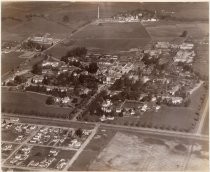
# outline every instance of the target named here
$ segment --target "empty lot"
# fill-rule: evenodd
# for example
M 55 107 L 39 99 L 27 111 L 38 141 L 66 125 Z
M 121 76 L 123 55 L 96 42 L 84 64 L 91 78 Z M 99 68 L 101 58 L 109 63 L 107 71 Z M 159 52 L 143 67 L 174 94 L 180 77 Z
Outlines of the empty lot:
M 179 140 L 168 140 L 160 138 L 154 138 L 145 136 L 145 137 L 134 135 L 130 135 L 123 133 L 118 132 L 104 150 L 100 153 L 96 160 L 94 160 L 89 169 L 94 171 L 97 170 L 105 171 L 112 170 L 128 170 L 141 171 L 147 170 L 149 171 L 154 170 L 159 171 L 164 170 L 168 171 L 171 170 L 175 171 L 182 170 L 185 168 L 187 158 L 187 154 L 190 153 L 190 148 L 191 144 L 184 143 Z M 205 163 L 202 167 L 203 170 L 206 170 L 208 164 L 206 159 L 197 156 L 200 164 L 197 164 L 198 167 L 201 163 Z M 201 149 L 202 151 L 206 151 L 202 148 Z M 194 164 L 195 166 L 195 162 L 191 162 Z

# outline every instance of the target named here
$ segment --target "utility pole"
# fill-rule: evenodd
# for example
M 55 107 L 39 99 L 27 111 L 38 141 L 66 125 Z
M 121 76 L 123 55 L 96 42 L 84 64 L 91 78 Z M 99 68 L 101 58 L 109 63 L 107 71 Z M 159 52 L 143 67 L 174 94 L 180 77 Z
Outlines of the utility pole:
M 100 18 L 100 14 L 99 3 L 98 6 L 98 13 L 97 18 L 99 19 Z

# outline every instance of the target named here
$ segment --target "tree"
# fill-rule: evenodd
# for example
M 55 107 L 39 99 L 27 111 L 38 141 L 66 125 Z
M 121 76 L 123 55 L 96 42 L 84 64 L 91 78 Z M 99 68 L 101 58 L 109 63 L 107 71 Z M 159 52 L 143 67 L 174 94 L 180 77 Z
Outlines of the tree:
M 31 72 L 34 74 L 36 74 L 41 75 L 42 73 L 42 69 L 40 65 L 39 64 L 35 64 L 33 67 Z
M 188 33 L 186 30 L 184 31 L 183 32 L 180 36 L 181 37 L 186 37 Z
M 20 84 L 24 82 L 25 80 L 26 79 L 22 76 L 17 76 L 19 75 L 15 76 L 14 81 L 18 84 Z
M 80 128 L 76 130 L 75 133 L 77 136 L 81 138 L 83 133 L 82 129 Z
M 51 96 L 49 96 L 46 100 L 46 104 L 48 105 L 52 105 L 54 102 L 54 98 Z
M 63 22 L 67 22 L 65 23 L 69 22 L 69 18 L 66 14 L 64 17 L 63 15 Z
M 89 65 L 88 71 L 91 73 L 96 73 L 99 67 L 98 66 L 96 62 L 91 62 Z

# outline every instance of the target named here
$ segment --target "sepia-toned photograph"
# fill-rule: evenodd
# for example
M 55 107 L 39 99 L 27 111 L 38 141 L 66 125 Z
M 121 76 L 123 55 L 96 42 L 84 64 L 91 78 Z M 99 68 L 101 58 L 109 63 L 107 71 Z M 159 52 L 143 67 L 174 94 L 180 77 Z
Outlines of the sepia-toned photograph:
M 89 1 L 11 1 L 2 0 L 1 5 L 1 166 L 1 171 L 6 172 L 33 171 L 195 171 L 209 171 L 209 1 L 167 2 L 151 2 L 141 1 L 137 2 Z

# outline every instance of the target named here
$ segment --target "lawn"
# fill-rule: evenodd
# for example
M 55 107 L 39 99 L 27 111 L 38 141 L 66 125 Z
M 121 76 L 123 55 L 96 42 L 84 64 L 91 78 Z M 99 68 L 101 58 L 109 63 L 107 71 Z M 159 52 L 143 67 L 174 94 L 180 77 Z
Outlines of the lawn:
M 7 91 L 2 89 L 2 109 L 5 111 L 12 113 L 21 113 L 34 116 L 41 115 L 39 116 L 52 117 L 64 117 L 64 118 L 70 114 L 72 110 L 71 108 L 66 108 L 51 106 L 46 105 L 45 103 L 47 96 L 35 93 L 27 92 L 19 92 Z
M 17 52 L 12 52 L 10 53 L 4 54 L 4 53 L 2 54 L 1 59 L 1 73 L 3 74 L 12 70 L 13 69 L 14 69 L 20 65 L 24 60 L 25 62 L 25 59 L 17 57 L 19 56 L 23 53 Z

